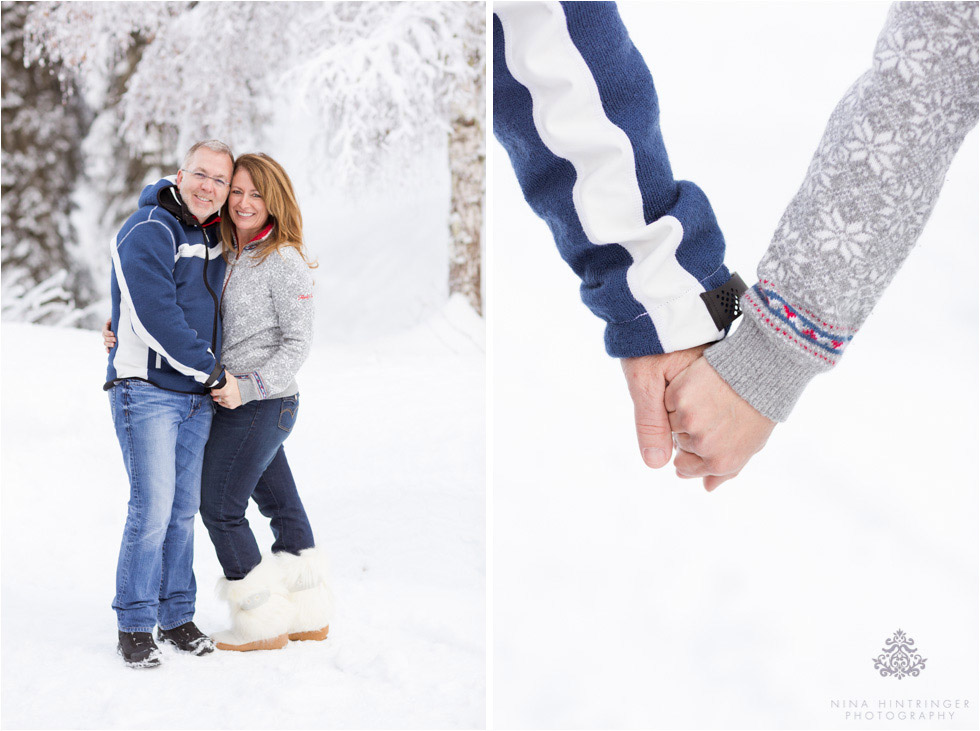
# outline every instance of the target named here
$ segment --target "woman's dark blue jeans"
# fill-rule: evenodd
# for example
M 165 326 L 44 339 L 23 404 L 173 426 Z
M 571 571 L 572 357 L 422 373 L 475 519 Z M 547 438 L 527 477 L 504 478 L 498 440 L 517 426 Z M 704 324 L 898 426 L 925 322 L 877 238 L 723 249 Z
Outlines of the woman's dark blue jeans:
M 226 577 L 230 579 L 241 579 L 261 561 L 260 551 L 245 515 L 250 496 L 254 499 L 261 513 L 270 519 L 274 540 L 272 552 L 286 551 L 295 554 L 314 545 L 312 530 L 298 493 L 282 446 L 294 425 L 299 401 L 298 394 L 287 398 L 252 401 L 232 410 L 218 406 L 212 421 L 210 435 L 205 449 L 202 475 L 201 514 Z

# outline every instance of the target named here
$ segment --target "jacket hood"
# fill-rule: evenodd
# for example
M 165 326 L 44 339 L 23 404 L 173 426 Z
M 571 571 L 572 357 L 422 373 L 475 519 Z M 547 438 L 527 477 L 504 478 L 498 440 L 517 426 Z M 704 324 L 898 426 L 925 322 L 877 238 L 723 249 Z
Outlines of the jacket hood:
M 213 214 L 202 225 L 186 206 L 181 197 L 177 187 L 171 178 L 164 178 L 154 184 L 148 185 L 143 189 L 138 202 L 140 207 L 158 205 L 165 209 L 184 225 L 209 227 L 220 222 L 220 217 L 217 212 Z

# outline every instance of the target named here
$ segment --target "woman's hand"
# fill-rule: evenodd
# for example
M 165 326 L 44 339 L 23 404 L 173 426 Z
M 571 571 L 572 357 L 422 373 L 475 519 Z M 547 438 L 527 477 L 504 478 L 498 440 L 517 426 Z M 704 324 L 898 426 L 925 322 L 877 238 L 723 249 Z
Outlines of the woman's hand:
M 105 347 L 107 353 L 110 353 L 112 348 L 116 343 L 116 338 L 114 334 L 111 330 L 111 319 L 107 319 L 102 332 Z
M 224 387 L 220 389 L 211 389 L 211 394 L 215 403 L 225 408 L 234 409 L 242 405 L 241 395 L 237 383 L 237 379 L 231 374 L 226 371 L 226 383 Z
M 702 357 L 671 381 L 665 390 L 665 404 L 678 452 L 674 462 L 678 476 L 685 478 L 703 478 L 704 488 L 710 492 L 724 482 L 738 475 L 750 458 L 764 447 L 777 423 L 761 414 L 735 392 Z

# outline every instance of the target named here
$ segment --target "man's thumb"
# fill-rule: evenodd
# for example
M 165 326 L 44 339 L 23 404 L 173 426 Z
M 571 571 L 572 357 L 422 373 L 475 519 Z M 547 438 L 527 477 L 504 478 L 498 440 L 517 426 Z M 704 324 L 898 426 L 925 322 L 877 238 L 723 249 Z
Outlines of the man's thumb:
M 670 460 L 672 452 L 672 435 L 664 400 L 665 381 L 660 373 L 657 378 L 642 389 L 636 389 L 632 392 L 636 430 L 639 446 L 643 460 L 648 467 L 659 468 L 667 464 Z

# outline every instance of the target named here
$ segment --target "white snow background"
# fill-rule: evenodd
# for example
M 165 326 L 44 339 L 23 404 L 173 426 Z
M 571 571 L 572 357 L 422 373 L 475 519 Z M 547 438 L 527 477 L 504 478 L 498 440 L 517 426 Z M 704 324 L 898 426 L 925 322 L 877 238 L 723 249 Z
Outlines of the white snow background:
M 165 649 L 165 666 L 147 672 L 127 669 L 115 652 L 114 573 L 128 497 L 128 485 L 104 394 L 105 356 L 97 333 L 17 324 L 3 324 L 2 659 L 3 728 L 481 728 L 485 717 L 485 362 L 483 321 L 459 298 L 447 299 L 448 176 L 443 147 L 418 163 L 433 172 L 419 184 L 403 187 L 395 170 L 368 192 L 348 195 L 327 181 L 317 189 L 306 178 L 301 132 L 286 126 L 264 149 L 282 162 L 298 187 L 309 245 L 317 258 L 317 343 L 299 374 L 302 412 L 286 447 L 318 544 L 331 557 L 338 610 L 325 643 L 290 643 L 283 651 L 182 656 Z M 227 613 L 212 591 L 221 570 L 200 519 L 196 530 L 197 622 L 207 632 L 227 627 Z M 272 545 L 271 530 L 252 505 L 248 518 L 264 550 Z
M 493 238 L 490 275 L 492 543 L 492 719 L 497 728 L 801 729 L 806 728 L 977 728 L 978 674 L 978 134 L 973 130 L 960 150 L 923 237 L 837 369 L 814 380 L 792 414 L 738 478 L 708 495 L 698 481 L 679 480 L 671 467 L 652 472 L 641 463 L 635 443 L 631 404 L 618 363 L 603 353 L 602 324 L 578 299 L 578 280 L 560 258 L 546 226 L 527 208 L 502 147 L 492 149 Z M 664 137 L 676 177 L 699 183 L 711 200 L 728 243 L 728 264 L 750 284 L 782 212 L 801 182 L 830 113 L 847 88 L 867 67 L 888 6 L 881 3 L 697 3 L 622 3 L 621 12 L 657 83 Z M 967 699 L 970 708 L 942 709 L 953 718 L 848 720 L 832 700 L 867 701 L 872 714 L 888 699 Z M 919 678 L 880 678 L 872 663 L 897 628 L 912 636 L 928 664 Z

